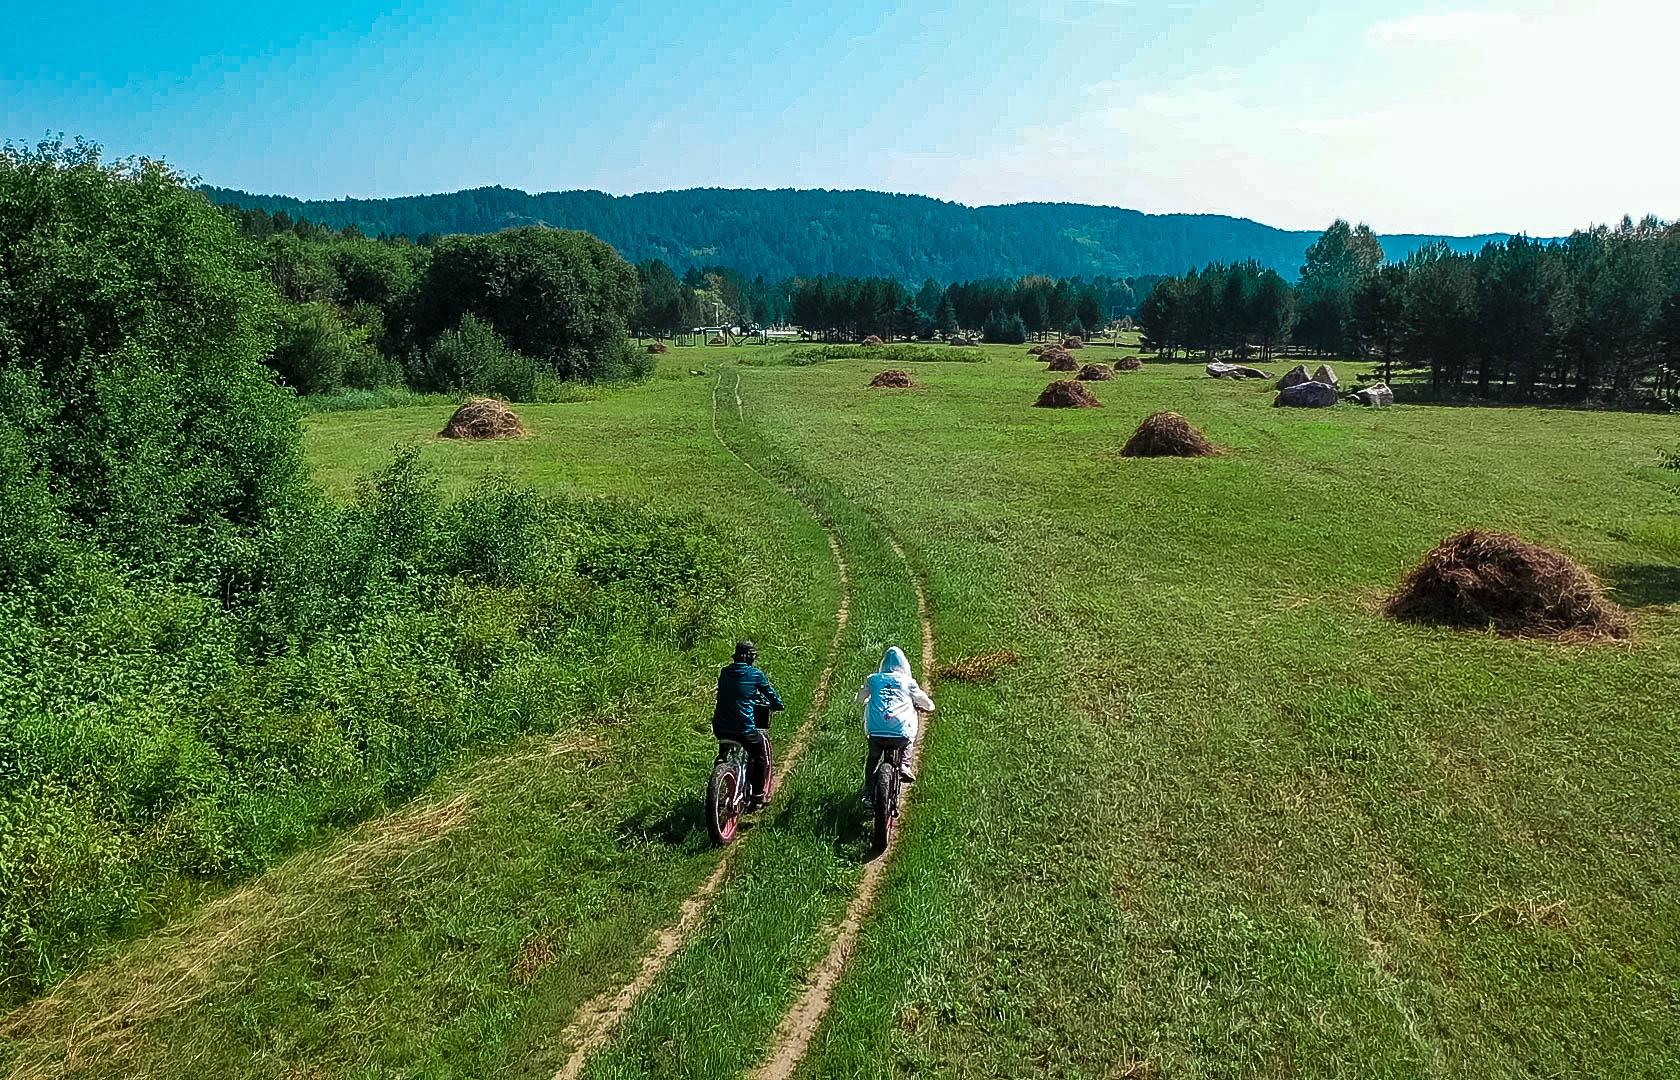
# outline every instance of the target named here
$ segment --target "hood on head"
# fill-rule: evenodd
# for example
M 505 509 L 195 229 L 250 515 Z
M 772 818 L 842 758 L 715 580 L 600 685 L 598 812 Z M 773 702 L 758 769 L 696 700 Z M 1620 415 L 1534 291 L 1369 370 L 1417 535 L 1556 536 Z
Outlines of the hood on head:
M 898 673 L 910 677 L 912 673 L 908 659 L 902 649 L 897 646 L 891 646 L 886 651 L 879 670 L 882 674 Z

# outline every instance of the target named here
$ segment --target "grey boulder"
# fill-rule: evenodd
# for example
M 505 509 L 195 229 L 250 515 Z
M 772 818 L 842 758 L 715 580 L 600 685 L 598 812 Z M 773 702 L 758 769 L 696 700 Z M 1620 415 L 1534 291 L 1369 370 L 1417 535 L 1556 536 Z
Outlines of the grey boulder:
M 1336 404 L 1337 396 L 1336 389 L 1328 384 L 1315 381 L 1308 381 L 1280 391 L 1274 402 L 1274 406 L 1315 408 L 1328 407 Z
M 1226 378 L 1245 379 L 1249 378 L 1266 379 L 1272 378 L 1269 374 L 1258 369 L 1240 365 L 1217 362 L 1206 364 L 1205 369 L 1208 375 L 1215 378 Z
M 1312 375 L 1312 381 L 1321 382 L 1329 385 L 1333 388 L 1339 386 L 1339 381 L 1333 369 L 1326 365 L 1320 365 Z
M 1297 385 L 1312 381 L 1312 377 L 1308 372 L 1305 365 L 1297 365 L 1282 377 L 1277 384 L 1278 390 L 1285 390 Z

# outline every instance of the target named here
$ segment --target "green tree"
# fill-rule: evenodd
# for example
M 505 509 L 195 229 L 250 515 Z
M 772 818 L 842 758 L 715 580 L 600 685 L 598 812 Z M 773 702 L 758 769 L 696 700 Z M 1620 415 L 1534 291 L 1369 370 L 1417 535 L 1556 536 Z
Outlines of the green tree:
M 519 353 L 547 362 L 561 378 L 590 380 L 646 374 L 645 356 L 625 342 L 628 324 L 640 301 L 636 272 L 607 245 L 584 233 L 533 226 L 486 235 L 445 237 L 432 248 L 430 262 L 417 296 L 414 322 L 417 335 L 426 342 L 471 314 L 489 324 Z
M 1338 219 L 1307 249 L 1298 287 L 1301 316 L 1298 337 L 1306 344 L 1327 353 L 1350 354 L 1356 345 L 1354 329 L 1353 298 L 1361 282 L 1383 262 L 1384 255 L 1380 243 L 1367 225 L 1352 227 L 1344 220 Z

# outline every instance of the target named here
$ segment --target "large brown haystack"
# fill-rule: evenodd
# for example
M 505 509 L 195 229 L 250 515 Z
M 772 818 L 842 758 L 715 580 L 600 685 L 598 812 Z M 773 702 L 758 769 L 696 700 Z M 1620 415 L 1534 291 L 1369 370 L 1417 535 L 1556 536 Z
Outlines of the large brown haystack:
M 646 351 L 650 354 L 664 354 L 669 351 L 668 346 L 661 342 L 656 341 L 648 345 Z
M 884 344 L 883 339 L 873 333 L 864 338 L 861 344 L 865 346 L 879 346 Z
M 909 374 L 903 370 L 895 369 L 888 369 L 877 374 L 868 385 L 872 388 L 909 388 L 914 385 Z
M 1142 366 L 1141 358 L 1134 356 L 1122 357 L 1115 361 L 1114 368 L 1117 372 L 1125 372 L 1141 370 Z
M 1047 349 L 1040 357 L 1047 361 L 1047 370 L 1057 372 L 1077 372 L 1081 365 L 1065 350 L 1058 349 L 1053 353 Z
M 1113 369 L 1104 364 L 1094 363 L 1083 365 L 1079 370 L 1077 379 L 1081 381 L 1109 381 L 1115 377 Z
M 1070 335 L 1065 337 L 1062 343 L 1062 348 L 1070 350 L 1084 348 L 1084 342 L 1081 337 L 1074 335 Z
M 1217 455 L 1220 450 L 1184 417 L 1176 412 L 1163 411 L 1151 414 L 1143 421 L 1121 451 L 1121 457 L 1200 457 Z
M 452 416 L 440 434 L 444 438 L 470 439 L 475 440 L 517 438 L 527 434 L 527 429 L 506 402 L 491 398 L 471 398 L 462 404 Z
M 1426 555 L 1386 604 L 1386 614 L 1401 620 L 1471 629 L 1493 629 L 1504 635 L 1593 639 L 1629 637 L 1630 629 L 1627 613 L 1606 598 L 1599 584 L 1588 571 L 1562 553 L 1527 542 L 1511 534 L 1473 529 L 1453 535 Z
M 1059 408 L 1085 408 L 1100 407 L 1100 403 L 1090 389 L 1082 383 L 1072 380 L 1059 380 L 1050 383 L 1041 393 L 1035 403 L 1036 407 Z

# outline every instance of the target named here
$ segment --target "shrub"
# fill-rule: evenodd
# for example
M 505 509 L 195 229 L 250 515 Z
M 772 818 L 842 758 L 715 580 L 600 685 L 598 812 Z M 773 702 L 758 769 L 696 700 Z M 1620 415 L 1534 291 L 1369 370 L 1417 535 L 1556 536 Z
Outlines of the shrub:
M 375 348 L 366 329 L 349 324 L 333 306 L 320 301 L 283 307 L 278 323 L 277 341 L 269 363 L 283 382 L 305 395 L 329 393 L 343 388 L 368 389 L 401 382 L 400 371 Z
M 441 333 L 425 351 L 416 382 L 425 389 L 495 395 L 512 400 L 529 401 L 537 395 L 538 365 L 534 360 L 513 350 L 490 325 L 471 314 L 463 315 L 458 328 Z

